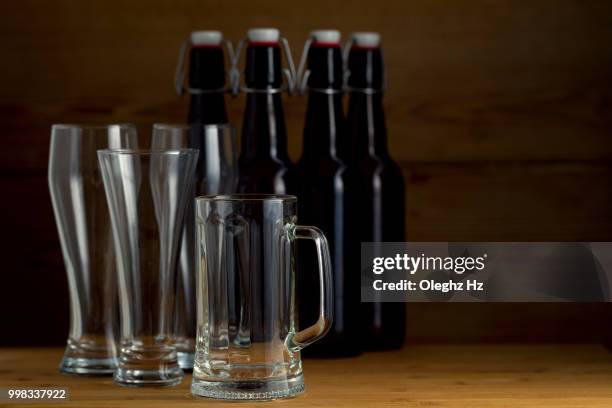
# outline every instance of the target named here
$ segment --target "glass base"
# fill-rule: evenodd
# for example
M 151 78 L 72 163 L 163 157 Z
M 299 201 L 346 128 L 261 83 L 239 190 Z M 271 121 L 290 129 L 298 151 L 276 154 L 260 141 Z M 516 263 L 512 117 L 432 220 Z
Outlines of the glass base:
M 64 355 L 61 363 L 59 369 L 61 373 L 76 375 L 86 375 L 95 376 L 112 375 L 116 368 L 117 362 L 114 356 L 114 346 L 109 346 L 105 339 L 101 340 L 90 336 L 78 340 L 70 339 L 68 340 Z
M 176 350 L 172 347 L 162 345 L 160 346 L 145 346 L 125 345 L 120 348 L 120 354 L 117 368 L 114 375 L 114 379 L 115 383 L 125 386 L 171 386 L 180 384 L 184 376 L 183 372 L 178 363 Z
M 115 372 L 116 366 L 116 361 L 112 358 L 98 359 L 76 358 L 65 356 L 62 361 L 59 369 L 61 373 L 75 375 L 104 376 L 110 376 Z
M 173 369 L 155 370 L 148 370 L 126 369 L 118 368 L 114 375 L 114 382 L 122 386 L 134 387 L 143 386 L 174 386 L 180 384 L 183 378 L 183 370 L 177 366 Z
M 260 381 L 207 381 L 198 379 L 194 377 L 192 382 L 191 391 L 193 395 L 203 397 L 228 400 L 269 400 L 292 397 L 303 393 L 305 389 L 303 375 L 302 374 L 292 379 Z
M 190 373 L 193 369 L 194 363 L 194 353 L 190 352 L 178 351 L 177 353 L 179 366 L 185 371 Z

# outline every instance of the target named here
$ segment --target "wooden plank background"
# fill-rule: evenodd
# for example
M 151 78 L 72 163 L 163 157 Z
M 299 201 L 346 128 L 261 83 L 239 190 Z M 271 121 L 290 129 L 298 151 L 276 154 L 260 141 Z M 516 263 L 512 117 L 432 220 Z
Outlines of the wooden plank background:
M 522 2 L 507 0 L 388 0 L 355 2 L 320 0 L 290 3 L 278 1 L 216 1 L 24 0 L 0 3 L 0 186 L 1 190 L 3 277 L 0 287 L 1 344 L 47 344 L 64 342 L 67 331 L 67 288 L 46 182 L 50 124 L 61 122 L 135 122 L 145 134 L 153 122 L 185 120 L 188 100 L 174 95 L 172 80 L 179 45 L 192 29 L 221 29 L 236 42 L 250 26 L 277 26 L 290 41 L 296 60 L 309 29 L 333 27 L 347 34 L 354 30 L 378 30 L 383 36 L 390 85 L 386 100 L 390 149 L 404 169 L 407 182 L 407 238 L 432 241 L 467 240 L 612 240 L 612 51 L 612 3 L 603 1 L 545 0 Z M 409 334 L 412 341 L 483 340 L 601 340 L 612 334 L 612 311 L 608 305 L 471 305 L 409 304 Z M 286 98 L 290 154 L 295 160 L 300 155 L 305 99 Z M 232 121 L 240 127 L 243 97 L 228 100 Z

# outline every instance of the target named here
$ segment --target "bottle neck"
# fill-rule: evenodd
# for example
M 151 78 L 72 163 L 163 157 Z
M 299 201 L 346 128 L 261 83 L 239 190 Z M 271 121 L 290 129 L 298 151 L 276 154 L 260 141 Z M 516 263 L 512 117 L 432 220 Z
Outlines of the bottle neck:
M 225 87 L 225 65 L 223 49 L 217 46 L 212 47 L 195 47 L 190 50 L 189 63 L 189 87 L 195 90 L 203 90 L 208 91 L 213 90 L 220 90 Z
M 346 125 L 343 113 L 342 100 L 342 94 L 338 92 L 334 93 L 327 93 L 311 89 L 309 92 L 305 123 L 304 128 L 303 153 L 303 157 L 308 159 L 325 157 L 342 158 L 347 158 L 349 153 L 345 137 L 346 135 Z
M 226 108 L 224 92 L 221 91 L 217 92 L 211 92 L 191 95 L 188 122 L 191 124 L 224 124 L 228 123 L 228 117 Z
M 257 89 L 280 88 L 282 84 L 282 69 L 280 48 L 278 44 L 274 45 L 266 45 L 250 44 L 247 48 L 246 53 L 245 68 L 244 75 L 247 88 Z
M 348 121 L 350 129 L 350 133 L 354 139 L 352 144 L 354 147 L 354 156 L 358 157 L 362 157 L 366 155 L 384 157 L 388 156 L 386 131 L 386 127 L 382 99 L 382 92 L 370 93 L 366 93 L 358 91 L 350 92 L 348 114 Z
M 340 46 L 323 46 L 319 45 L 315 42 L 311 46 L 308 53 L 307 67 L 309 72 L 308 81 L 307 85 L 311 88 L 331 88 L 341 90 L 343 86 L 343 64 Z
M 382 89 L 384 82 L 384 72 L 382 56 L 380 48 L 364 48 L 354 47 L 349 51 L 348 62 L 348 68 L 349 72 L 348 81 L 349 88 L 362 89 Z
M 348 156 L 345 135 L 345 123 L 342 105 L 342 86 L 343 68 L 341 52 L 339 44 L 334 46 L 314 42 L 311 46 L 308 53 L 307 67 L 309 74 L 307 83 L 309 92 L 304 131 L 303 157 L 308 158 L 307 163 L 317 163 L 316 157 L 322 157 L 343 158 Z
M 207 124 L 220 124 L 227 123 L 228 119 L 225 104 L 224 92 L 225 82 L 225 66 L 223 49 L 219 46 L 205 46 L 203 47 L 193 47 L 190 51 L 189 80 L 189 88 L 191 89 L 190 106 L 188 120 L 189 123 Z
M 287 140 L 281 92 L 278 91 L 282 84 L 280 48 L 278 44 L 268 44 L 250 43 L 246 51 L 245 76 L 245 84 L 247 88 L 243 125 L 241 156 L 243 160 L 256 158 L 288 161 Z
M 262 158 L 278 159 L 284 161 L 288 160 L 288 155 L 286 129 L 282 101 L 281 93 L 269 93 L 251 92 L 246 94 L 246 104 L 244 114 L 241 149 L 241 158 L 245 159 Z

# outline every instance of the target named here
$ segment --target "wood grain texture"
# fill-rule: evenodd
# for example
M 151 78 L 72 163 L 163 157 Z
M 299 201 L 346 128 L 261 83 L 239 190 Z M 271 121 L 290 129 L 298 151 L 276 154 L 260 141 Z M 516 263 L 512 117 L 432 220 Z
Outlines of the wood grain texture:
M 607 408 L 612 405 L 612 356 L 608 350 L 596 345 L 547 345 L 471 345 L 421 346 L 405 347 L 401 352 L 371 353 L 355 358 L 339 360 L 306 360 L 304 365 L 307 388 L 306 393 L 296 398 L 269 403 L 240 403 L 245 407 L 279 406 L 296 407 L 428 407 L 454 408 L 537 407 Z M 172 388 L 125 388 L 114 385 L 110 378 L 85 378 L 60 375 L 56 370 L 62 351 L 58 349 L 20 349 L 0 349 L 0 387 L 19 387 L 54 386 L 69 387 L 71 401 L 60 406 L 85 408 L 94 407 L 169 407 L 193 406 L 226 407 L 228 402 L 197 399 L 189 395 L 190 375 L 179 386 Z M 5 407 L 19 407 L 24 405 L 7 403 Z M 36 404 L 41 407 L 58 405 Z
M 406 224 L 407 238 L 413 241 L 603 241 L 612 240 L 612 184 L 612 163 L 606 161 L 598 162 L 556 162 L 507 161 L 503 162 L 439 163 L 405 163 L 407 218 Z
M 4 146 L 0 151 L 0 170 L 40 170 L 46 164 L 49 125 L 56 122 L 83 121 L 128 121 L 149 125 L 156 121 L 183 121 L 186 117 L 186 101 L 174 96 L 172 82 L 178 47 L 192 29 L 213 28 L 224 30 L 227 37 L 237 42 L 251 26 L 278 26 L 291 42 L 297 60 L 306 35 L 312 28 L 337 27 L 345 34 L 361 29 L 379 30 L 383 36 L 390 83 L 387 101 L 390 145 L 398 161 L 434 161 L 532 159 L 612 159 L 611 125 L 612 121 L 612 59 L 608 39 L 612 37 L 612 3 L 596 1 L 542 0 L 520 4 L 509 0 L 414 1 L 384 0 L 376 2 L 314 1 L 293 3 L 290 7 L 278 0 L 225 2 L 185 0 L 140 2 L 55 0 L 49 1 L 27 0 L 0 4 L 0 48 L 3 60 L 0 107 Z M 304 104 L 302 98 L 287 98 L 290 154 L 296 159 L 300 152 Z M 239 125 L 243 99 L 231 103 L 232 120 Z

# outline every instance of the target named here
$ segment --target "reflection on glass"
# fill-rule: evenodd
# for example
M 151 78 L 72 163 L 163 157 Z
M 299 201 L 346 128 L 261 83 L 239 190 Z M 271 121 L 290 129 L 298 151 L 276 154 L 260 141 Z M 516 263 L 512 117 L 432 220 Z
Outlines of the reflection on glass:
M 112 374 L 115 368 L 115 344 L 117 328 L 117 303 L 115 259 L 110 227 L 110 222 L 96 153 L 97 149 L 114 148 L 137 148 L 137 131 L 132 125 L 89 126 L 85 125 L 62 125 L 52 126 L 48 174 L 48 182 L 68 279 L 70 298 L 70 330 L 65 353 L 59 369 L 64 373 L 92 375 Z
M 195 148 L 199 150 L 198 162 L 196 167 L 194 187 L 189 195 L 192 199 L 188 203 L 183 234 L 180 245 L 178 266 L 179 270 L 178 292 L 174 324 L 180 366 L 186 370 L 192 370 L 195 343 L 196 327 L 196 297 L 195 293 L 196 277 L 194 261 L 195 236 L 193 210 L 193 196 L 234 193 L 237 185 L 238 179 L 236 136 L 234 128 L 229 125 L 195 125 L 173 124 L 155 124 L 153 128 L 151 148 L 160 149 Z
M 192 149 L 175 150 L 102 150 L 98 153 L 111 219 L 118 262 L 119 302 L 121 313 L 121 340 L 119 346 L 118 368 L 115 373 L 115 382 L 124 385 L 176 385 L 182 380 L 183 372 L 178 363 L 173 327 L 176 282 L 178 277 L 176 267 L 177 253 L 183 226 L 183 219 L 193 178 L 198 152 Z

